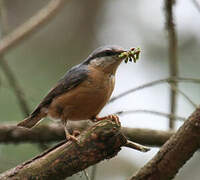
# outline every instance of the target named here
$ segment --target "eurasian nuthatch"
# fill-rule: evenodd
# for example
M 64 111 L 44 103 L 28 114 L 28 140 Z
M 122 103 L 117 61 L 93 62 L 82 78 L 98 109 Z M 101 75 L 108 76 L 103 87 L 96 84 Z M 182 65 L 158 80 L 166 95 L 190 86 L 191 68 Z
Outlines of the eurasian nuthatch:
M 66 127 L 67 121 L 70 120 L 74 121 L 79 120 L 88 120 L 97 121 L 105 118 L 98 118 L 97 116 L 101 110 L 105 105 L 108 101 L 113 91 L 115 82 L 115 74 L 117 69 L 120 64 L 124 59 L 127 61 L 128 56 L 134 55 L 133 50 L 127 51 L 120 47 L 116 46 L 105 46 L 97 49 L 88 56 L 88 58 L 78 65 L 70 69 L 64 76 L 57 84 L 46 96 L 29 116 L 17 125 L 28 128 L 31 128 L 38 123 L 41 119 L 45 117 L 49 117 L 53 119 L 57 119 L 62 121 L 66 134 L 66 138 L 74 141 L 75 137 L 69 134 Z

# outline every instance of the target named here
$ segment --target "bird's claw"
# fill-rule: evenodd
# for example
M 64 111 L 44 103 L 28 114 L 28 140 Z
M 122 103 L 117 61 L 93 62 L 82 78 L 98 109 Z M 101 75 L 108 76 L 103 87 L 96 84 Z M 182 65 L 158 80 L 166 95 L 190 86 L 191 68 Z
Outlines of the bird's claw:
M 91 121 L 96 122 L 101 121 L 106 119 L 110 119 L 110 120 L 115 122 L 118 126 L 121 126 L 121 124 L 119 120 L 119 117 L 117 115 L 113 114 L 111 115 L 106 116 L 104 117 L 100 117 L 102 118 L 97 117 Z

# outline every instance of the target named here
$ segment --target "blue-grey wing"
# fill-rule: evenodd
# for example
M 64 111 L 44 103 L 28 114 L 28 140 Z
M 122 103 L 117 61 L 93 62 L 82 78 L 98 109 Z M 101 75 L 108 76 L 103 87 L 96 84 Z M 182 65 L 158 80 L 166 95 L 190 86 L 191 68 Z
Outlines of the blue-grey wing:
M 88 70 L 87 66 L 83 65 L 77 65 L 68 71 L 61 79 L 54 88 L 52 88 L 49 92 L 44 98 L 42 101 L 36 108 L 31 115 L 33 116 L 37 114 L 37 113 L 41 111 L 39 110 L 43 107 L 48 107 L 48 105 L 50 105 L 53 99 L 59 96 L 76 87 L 88 77 Z

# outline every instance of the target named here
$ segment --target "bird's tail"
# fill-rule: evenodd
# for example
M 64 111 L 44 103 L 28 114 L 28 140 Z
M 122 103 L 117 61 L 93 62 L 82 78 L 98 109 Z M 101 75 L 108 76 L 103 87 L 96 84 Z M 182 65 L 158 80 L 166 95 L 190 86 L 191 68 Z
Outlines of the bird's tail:
M 24 120 L 17 124 L 17 126 L 23 127 L 26 128 L 30 128 L 34 127 L 37 123 L 39 123 L 40 120 L 44 117 L 46 116 L 41 114 L 39 115 L 33 116 L 31 115 L 28 117 L 24 119 Z

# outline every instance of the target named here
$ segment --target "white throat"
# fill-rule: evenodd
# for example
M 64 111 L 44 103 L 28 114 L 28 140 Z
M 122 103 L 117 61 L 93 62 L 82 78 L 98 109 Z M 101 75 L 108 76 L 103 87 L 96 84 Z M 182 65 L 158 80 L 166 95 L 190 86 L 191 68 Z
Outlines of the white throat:
M 101 67 L 105 68 L 108 67 L 116 61 L 116 60 L 111 57 L 100 57 L 102 58 L 97 58 L 93 59 L 90 63 L 92 66 Z

